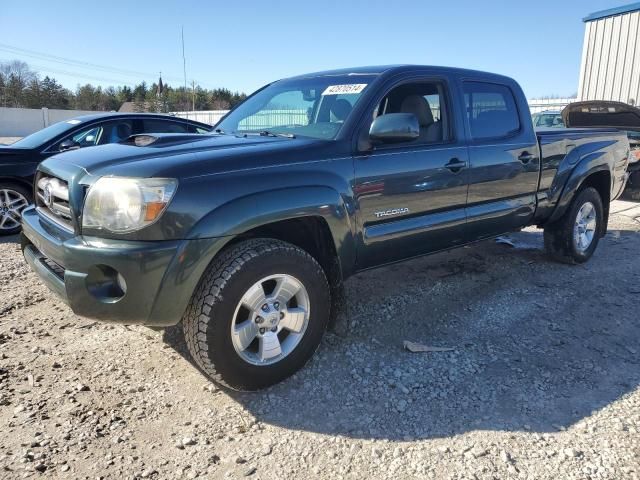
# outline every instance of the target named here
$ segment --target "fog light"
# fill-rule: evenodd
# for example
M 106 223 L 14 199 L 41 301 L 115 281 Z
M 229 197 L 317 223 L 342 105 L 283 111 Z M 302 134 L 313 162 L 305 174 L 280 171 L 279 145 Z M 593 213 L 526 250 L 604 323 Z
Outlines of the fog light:
M 125 279 L 118 271 L 111 267 L 106 265 L 95 265 L 90 267 L 85 281 L 88 291 L 98 300 L 105 303 L 113 303 L 123 298 L 126 293 L 127 287 Z

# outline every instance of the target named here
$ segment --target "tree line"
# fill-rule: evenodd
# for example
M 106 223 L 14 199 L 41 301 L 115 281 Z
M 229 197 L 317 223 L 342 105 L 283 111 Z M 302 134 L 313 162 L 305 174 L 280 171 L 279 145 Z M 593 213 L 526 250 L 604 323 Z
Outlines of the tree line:
M 128 86 L 108 87 L 94 86 L 90 84 L 78 85 L 74 91 L 64 87 L 48 74 L 43 77 L 31 69 L 27 63 L 19 60 L 0 63 L 0 107 L 69 109 L 107 111 L 117 111 L 124 102 L 132 102 L 134 112 L 163 112 L 197 110 L 223 110 L 230 109 L 247 97 L 244 93 L 232 92 L 226 88 L 206 89 L 199 85 L 175 87 L 165 84 L 159 89 L 158 83 L 147 84 L 144 80 L 132 88 Z

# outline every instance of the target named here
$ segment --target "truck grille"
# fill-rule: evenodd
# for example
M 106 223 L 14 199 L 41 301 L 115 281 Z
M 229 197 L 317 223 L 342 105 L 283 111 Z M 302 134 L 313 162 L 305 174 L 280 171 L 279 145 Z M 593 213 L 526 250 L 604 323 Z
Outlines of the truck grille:
M 69 194 L 68 185 L 66 182 L 55 177 L 44 176 L 40 176 L 37 181 L 37 194 L 36 205 L 39 212 L 46 217 L 68 230 L 73 231 L 72 217 L 72 213 L 69 201 Z

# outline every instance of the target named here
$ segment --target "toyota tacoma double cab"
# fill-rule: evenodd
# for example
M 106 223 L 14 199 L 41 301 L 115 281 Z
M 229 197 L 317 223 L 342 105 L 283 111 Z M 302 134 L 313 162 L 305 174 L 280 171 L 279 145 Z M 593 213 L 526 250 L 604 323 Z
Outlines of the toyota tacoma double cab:
M 40 164 L 34 184 L 35 205 L 23 211 L 22 251 L 28 264 L 78 315 L 113 322 L 163 327 L 182 323 L 188 347 L 197 365 L 213 380 L 235 390 L 255 390 L 277 383 L 300 369 L 319 346 L 323 333 L 344 303 L 343 280 L 359 271 L 456 247 L 535 225 L 544 228 L 545 245 L 553 258 L 573 264 L 588 261 L 606 230 L 610 201 L 619 196 L 625 185 L 630 152 L 627 135 L 612 129 L 557 129 L 535 132 L 524 93 L 514 80 L 500 75 L 453 68 L 405 65 L 334 70 L 279 80 L 260 89 L 224 117 L 209 135 L 169 134 L 133 135 L 120 143 L 61 153 Z

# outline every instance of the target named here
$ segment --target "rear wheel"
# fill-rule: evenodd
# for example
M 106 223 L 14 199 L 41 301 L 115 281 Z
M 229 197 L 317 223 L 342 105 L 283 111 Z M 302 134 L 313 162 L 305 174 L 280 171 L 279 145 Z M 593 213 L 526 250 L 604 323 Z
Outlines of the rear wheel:
M 601 197 L 596 189 L 591 186 L 578 193 L 565 214 L 557 221 L 545 226 L 544 233 L 545 248 L 553 259 L 566 263 L 584 263 L 592 256 L 598 244 L 600 238 L 604 233 L 604 210 Z
M 10 235 L 18 233 L 21 228 L 21 216 L 22 212 L 32 201 L 32 196 L 30 191 L 26 188 L 20 185 L 11 183 L 2 183 L 0 186 L 0 235 Z
M 307 252 L 293 245 L 277 240 L 259 239 L 242 242 L 231 248 L 211 264 L 192 299 L 183 320 L 183 326 L 188 347 L 198 366 L 216 382 L 236 390 L 254 390 L 266 387 L 283 380 L 302 368 L 318 347 L 329 320 L 330 300 L 329 287 L 323 269 Z

